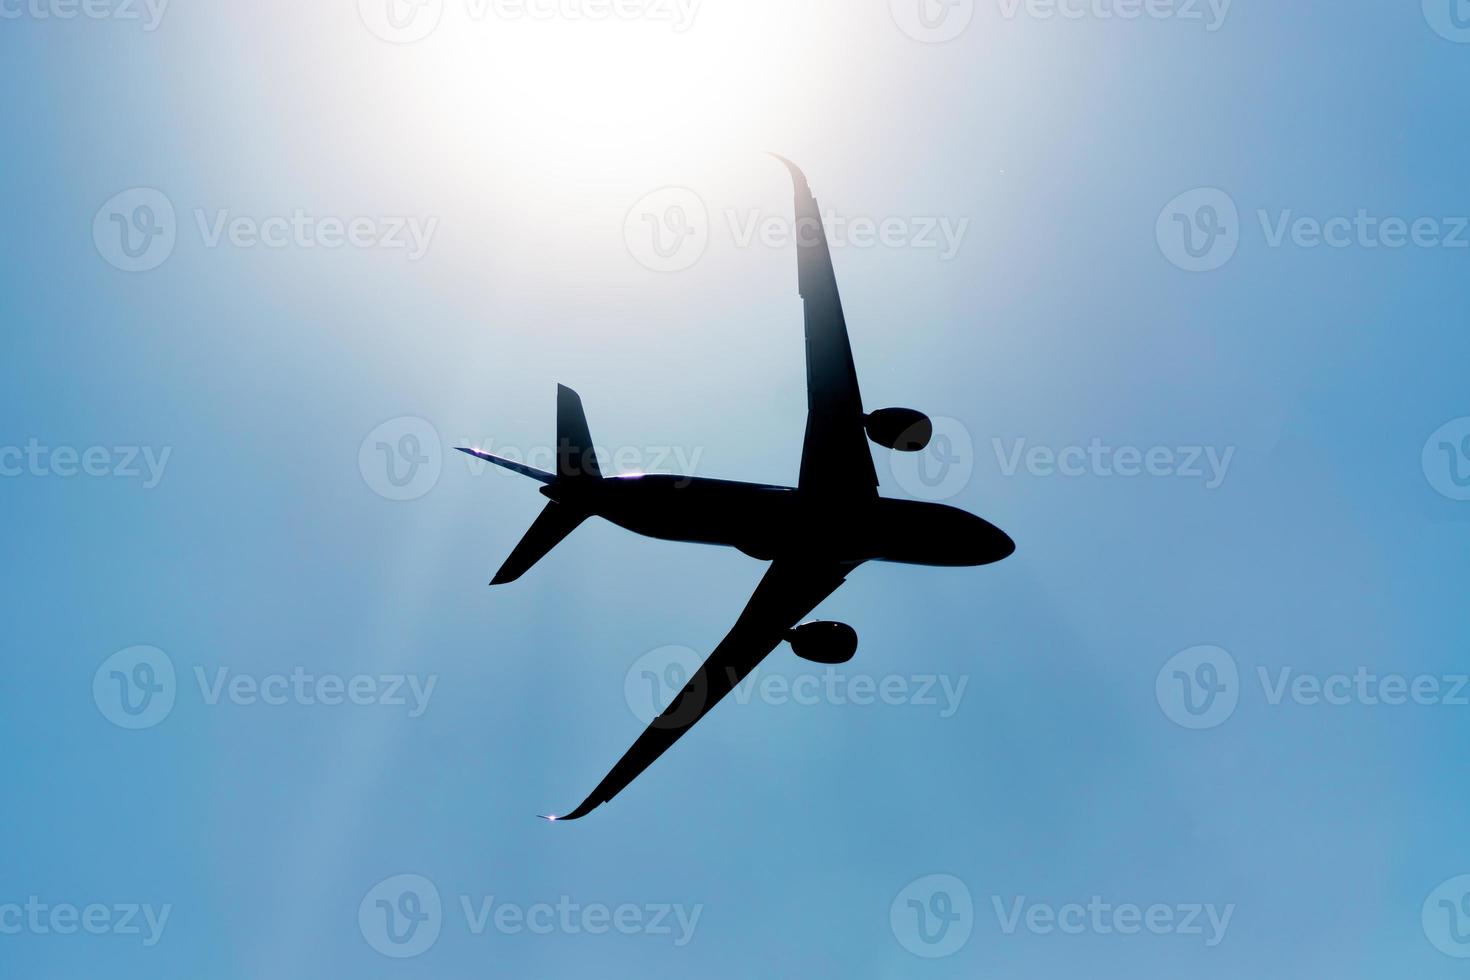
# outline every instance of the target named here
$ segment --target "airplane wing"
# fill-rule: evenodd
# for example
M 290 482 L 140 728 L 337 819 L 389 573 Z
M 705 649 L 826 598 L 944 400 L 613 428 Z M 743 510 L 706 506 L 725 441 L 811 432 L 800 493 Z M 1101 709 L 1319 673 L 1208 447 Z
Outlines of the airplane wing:
M 655 719 L 587 798 L 572 813 L 549 820 L 576 820 L 617 795 L 746 677 L 782 640 L 789 629 L 839 586 L 853 566 L 828 563 L 817 564 L 791 559 L 778 559 L 772 563 L 734 626 L 662 714 Z
M 794 183 L 799 293 L 804 302 L 808 389 L 808 415 L 798 488 L 831 497 L 875 498 L 878 485 L 863 421 L 861 398 L 830 252 L 816 201 L 802 172 L 790 160 L 777 156 L 790 172 Z

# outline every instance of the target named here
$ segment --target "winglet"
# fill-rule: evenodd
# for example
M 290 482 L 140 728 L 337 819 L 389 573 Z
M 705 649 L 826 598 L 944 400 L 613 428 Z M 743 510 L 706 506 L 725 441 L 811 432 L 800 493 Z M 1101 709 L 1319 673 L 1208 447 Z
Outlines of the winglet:
M 804 192 L 807 196 L 811 195 L 809 184 L 804 174 L 796 164 L 787 158 L 771 151 L 769 155 L 781 162 L 789 170 L 798 193 Z
M 598 807 L 604 800 L 594 798 L 599 794 L 595 793 L 575 809 L 566 815 L 541 815 L 541 818 L 551 822 L 562 822 L 579 819 Z

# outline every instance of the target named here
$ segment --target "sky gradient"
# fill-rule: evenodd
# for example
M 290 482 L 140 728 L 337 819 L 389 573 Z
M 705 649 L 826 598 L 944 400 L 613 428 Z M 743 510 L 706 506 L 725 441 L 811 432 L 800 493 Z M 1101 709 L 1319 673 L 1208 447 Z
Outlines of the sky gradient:
M 4 201 L 0 492 L 9 543 L 0 870 L 0 973 L 20 978 L 235 978 L 568 976 L 1459 977 L 1470 948 L 1470 797 L 1454 759 L 1470 728 L 1464 587 L 1470 567 L 1469 130 L 1455 109 L 1470 77 L 1470 9 L 1419 3 L 837 2 L 383 3 L 122 4 L 0 0 Z M 804 425 L 805 378 L 788 175 L 764 150 L 800 163 L 826 213 L 865 407 L 914 406 L 936 417 L 938 438 L 919 460 L 873 448 L 883 494 L 959 505 L 1008 531 L 1017 554 L 984 569 L 863 566 L 816 613 L 858 629 L 857 658 L 830 670 L 778 649 L 756 675 L 614 801 L 571 826 L 532 819 L 574 806 L 633 741 L 669 680 L 728 631 L 765 567 L 738 552 L 656 542 L 590 520 L 517 583 L 485 587 L 540 507 L 534 483 L 452 452 L 460 444 L 536 459 L 553 445 L 555 384 L 577 389 L 608 467 L 792 484 Z

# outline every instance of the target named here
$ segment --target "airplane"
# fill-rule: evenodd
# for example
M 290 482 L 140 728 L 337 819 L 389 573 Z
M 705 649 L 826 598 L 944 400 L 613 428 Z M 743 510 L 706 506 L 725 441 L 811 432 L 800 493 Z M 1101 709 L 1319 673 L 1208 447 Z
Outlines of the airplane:
M 932 422 L 917 410 L 891 407 L 864 413 L 832 262 L 818 207 L 804 174 L 790 161 L 778 156 L 794 182 L 798 256 L 798 292 L 804 303 L 808 412 L 797 486 L 788 487 L 670 474 L 601 474 L 579 395 L 570 388 L 558 385 L 556 472 L 548 472 L 474 448 L 458 447 L 462 452 L 540 481 L 548 503 L 490 582 L 491 586 L 515 581 L 588 517 L 598 516 L 635 533 L 660 539 L 728 546 L 771 563 L 736 623 L 678 694 L 578 807 L 563 816 L 545 815 L 547 820 L 576 820 L 614 798 L 785 641 L 798 657 L 821 664 L 843 664 L 855 656 L 858 633 L 845 623 L 802 620 L 864 562 L 877 561 L 936 566 L 978 566 L 1000 561 L 1013 553 L 1016 545 L 1004 531 L 979 517 L 948 505 L 881 497 L 868 440 L 895 451 L 920 452 L 932 438 Z

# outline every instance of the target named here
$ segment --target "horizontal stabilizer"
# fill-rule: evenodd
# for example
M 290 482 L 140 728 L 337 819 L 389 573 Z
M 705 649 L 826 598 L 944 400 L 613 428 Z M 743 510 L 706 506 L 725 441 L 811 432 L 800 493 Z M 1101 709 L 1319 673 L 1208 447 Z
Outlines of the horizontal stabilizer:
M 461 447 L 455 447 L 460 451 L 480 459 L 519 473 L 547 484 L 555 481 L 555 475 L 546 471 L 509 459 L 476 449 Z
M 552 500 L 544 508 L 491 581 L 491 586 L 516 580 L 589 516 L 585 512 Z

